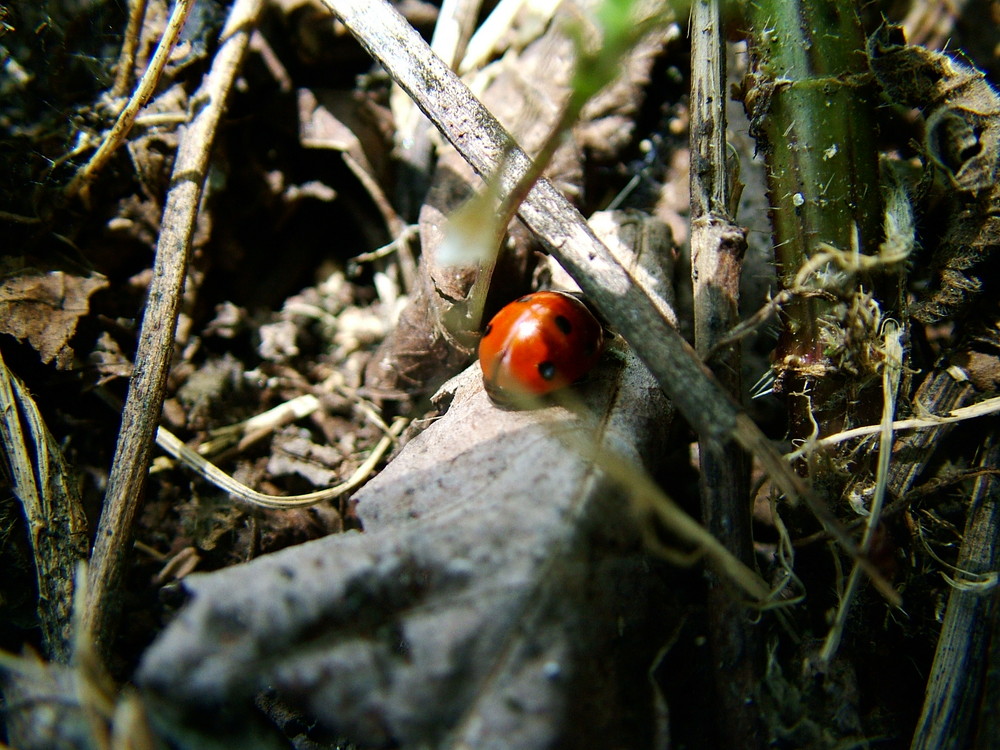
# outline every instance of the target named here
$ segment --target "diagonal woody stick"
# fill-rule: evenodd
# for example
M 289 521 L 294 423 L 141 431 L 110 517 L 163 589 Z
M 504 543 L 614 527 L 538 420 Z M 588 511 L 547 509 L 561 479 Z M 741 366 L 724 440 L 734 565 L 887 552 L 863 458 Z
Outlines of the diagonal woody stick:
M 592 232 L 579 212 L 546 180 L 539 179 L 522 205 L 518 214 L 570 274 L 615 329 L 626 339 L 701 438 L 724 444 L 733 440 L 757 458 L 776 486 L 791 500 L 804 500 L 829 533 L 859 563 L 885 598 L 896 605 L 900 596 L 864 556 L 827 507 L 818 500 L 773 445 L 717 381 L 655 303 L 661 297 L 651 283 L 622 267 Z M 322 0 L 482 177 L 496 180 L 502 196 L 511 190 L 531 167 L 530 159 L 460 80 L 431 50 L 415 30 L 384 0 Z
M 249 44 L 250 37 L 263 4 L 262 0 L 239 0 L 232 6 L 223 35 L 223 42 L 200 89 L 193 99 L 199 105 L 181 138 L 164 212 L 136 357 L 136 363 L 122 415 L 122 422 L 89 567 L 88 594 L 80 620 L 84 636 L 93 640 L 101 657 L 108 653 L 121 610 L 120 590 L 134 527 L 148 471 L 150 454 L 163 400 L 192 236 L 209 166 L 209 158 L 216 128 Z

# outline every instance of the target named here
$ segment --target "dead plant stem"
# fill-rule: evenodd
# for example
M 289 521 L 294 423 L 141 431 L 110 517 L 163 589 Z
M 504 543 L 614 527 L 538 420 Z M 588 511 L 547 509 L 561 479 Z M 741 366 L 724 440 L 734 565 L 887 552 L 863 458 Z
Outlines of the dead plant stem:
M 217 126 L 264 0 L 238 0 L 231 10 L 221 46 L 195 100 L 203 103 L 181 137 L 162 223 L 136 357 L 135 366 L 122 416 L 122 423 L 90 565 L 89 594 L 81 619 L 88 638 L 92 639 L 99 655 L 106 656 L 114 634 L 120 605 L 118 595 L 137 511 L 142 497 L 154 437 L 161 410 L 169 365 L 173 352 L 177 317 L 196 218 L 208 170 L 209 156 Z
M 977 582 L 986 576 L 994 576 L 992 586 L 952 586 L 917 728 L 913 736 L 911 750 L 952 750 L 972 746 L 986 747 L 990 736 L 997 737 L 989 728 L 991 718 L 995 725 L 996 702 L 990 699 L 990 675 L 996 672 L 996 632 L 997 608 L 1000 604 L 995 581 L 1000 552 L 996 530 L 1000 521 L 1000 494 L 997 490 L 998 477 L 984 474 L 975 481 L 969 500 L 965 527 L 956 563 L 963 580 Z M 996 466 L 1000 458 L 1000 443 L 994 433 L 985 439 L 978 463 L 980 469 Z M 987 744 L 977 745 L 972 738 L 978 734 Z
M 157 430 L 156 441 L 160 448 L 195 471 L 211 483 L 235 497 L 250 504 L 270 508 L 290 508 L 305 507 L 340 497 L 358 488 L 368 479 L 378 463 L 395 443 L 398 437 L 409 423 L 406 418 L 397 417 L 360 467 L 345 481 L 332 487 L 296 496 L 281 496 L 262 493 L 245 486 L 207 460 L 196 451 L 187 446 L 169 431 L 162 427 Z
M 695 0 L 691 10 L 692 63 L 690 145 L 692 151 L 690 177 L 691 215 L 690 237 L 696 350 L 703 358 L 738 321 L 739 286 L 746 245 L 745 231 L 736 226 L 729 214 L 731 177 L 727 168 L 726 69 L 719 0 Z M 714 663 L 721 668 L 714 672 L 718 711 L 718 740 L 726 745 L 750 748 L 761 745 L 761 728 L 754 705 L 745 698 L 753 693 L 763 677 L 761 630 L 755 626 L 757 617 L 724 580 L 712 575 L 708 579 L 708 633 Z M 742 450 L 734 442 L 723 445 L 704 437 L 698 441 L 701 473 L 699 486 L 703 521 L 710 533 L 740 562 L 753 569 L 753 550 L 750 511 L 748 462 Z M 722 386 L 734 395 L 741 393 L 739 346 L 731 346 L 713 359 L 713 369 Z

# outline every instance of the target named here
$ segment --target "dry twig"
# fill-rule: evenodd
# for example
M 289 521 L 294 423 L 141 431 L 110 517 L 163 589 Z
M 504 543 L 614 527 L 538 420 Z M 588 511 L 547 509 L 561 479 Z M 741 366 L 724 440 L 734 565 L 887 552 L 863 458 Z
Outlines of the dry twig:
M 715 347 L 720 338 L 739 321 L 739 288 L 747 234 L 730 217 L 732 193 L 727 163 L 725 69 L 725 49 L 718 0 L 702 0 L 692 4 L 691 170 L 690 175 L 691 213 L 690 239 L 696 349 L 703 358 Z M 761 630 L 755 626 L 757 617 L 722 581 L 710 578 L 708 594 L 709 638 L 715 663 L 722 667 L 714 677 L 721 721 L 718 739 L 728 745 L 759 746 L 761 726 L 754 706 L 746 700 L 760 683 L 763 669 Z M 699 441 L 701 507 L 703 522 L 720 543 L 747 567 L 754 563 L 750 514 L 748 461 L 736 444 L 721 445 L 705 437 Z M 740 394 L 740 348 L 732 346 L 713 360 L 713 369 L 721 384 L 733 394 Z

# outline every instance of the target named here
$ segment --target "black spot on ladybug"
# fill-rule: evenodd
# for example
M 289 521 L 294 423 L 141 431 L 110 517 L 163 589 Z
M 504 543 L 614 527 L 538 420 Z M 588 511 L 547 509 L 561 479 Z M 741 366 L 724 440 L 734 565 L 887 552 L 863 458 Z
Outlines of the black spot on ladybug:
M 557 375 L 557 369 L 554 363 L 549 361 L 543 361 L 537 365 L 539 373 L 544 380 L 551 380 Z
M 488 323 L 483 333 L 483 337 L 489 336 L 491 332 L 493 329 L 492 323 Z
M 572 332 L 573 328 L 571 321 L 563 315 L 558 315 L 553 319 L 556 326 L 563 334 L 567 336 Z

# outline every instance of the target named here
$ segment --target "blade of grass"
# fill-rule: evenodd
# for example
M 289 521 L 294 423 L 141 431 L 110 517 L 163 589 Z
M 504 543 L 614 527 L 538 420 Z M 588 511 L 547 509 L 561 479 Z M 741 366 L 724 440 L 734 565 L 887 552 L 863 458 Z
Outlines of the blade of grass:
M 85 559 L 88 545 L 87 523 L 76 480 L 69 471 L 60 448 L 46 426 L 36 404 L 24 384 L 8 370 L 4 360 L 0 356 L 0 442 L 12 491 L 21 503 L 26 519 L 35 566 L 38 595 L 38 613 L 46 656 L 63 665 L 70 662 L 72 634 L 71 612 L 74 595 L 74 572 L 78 563 Z

